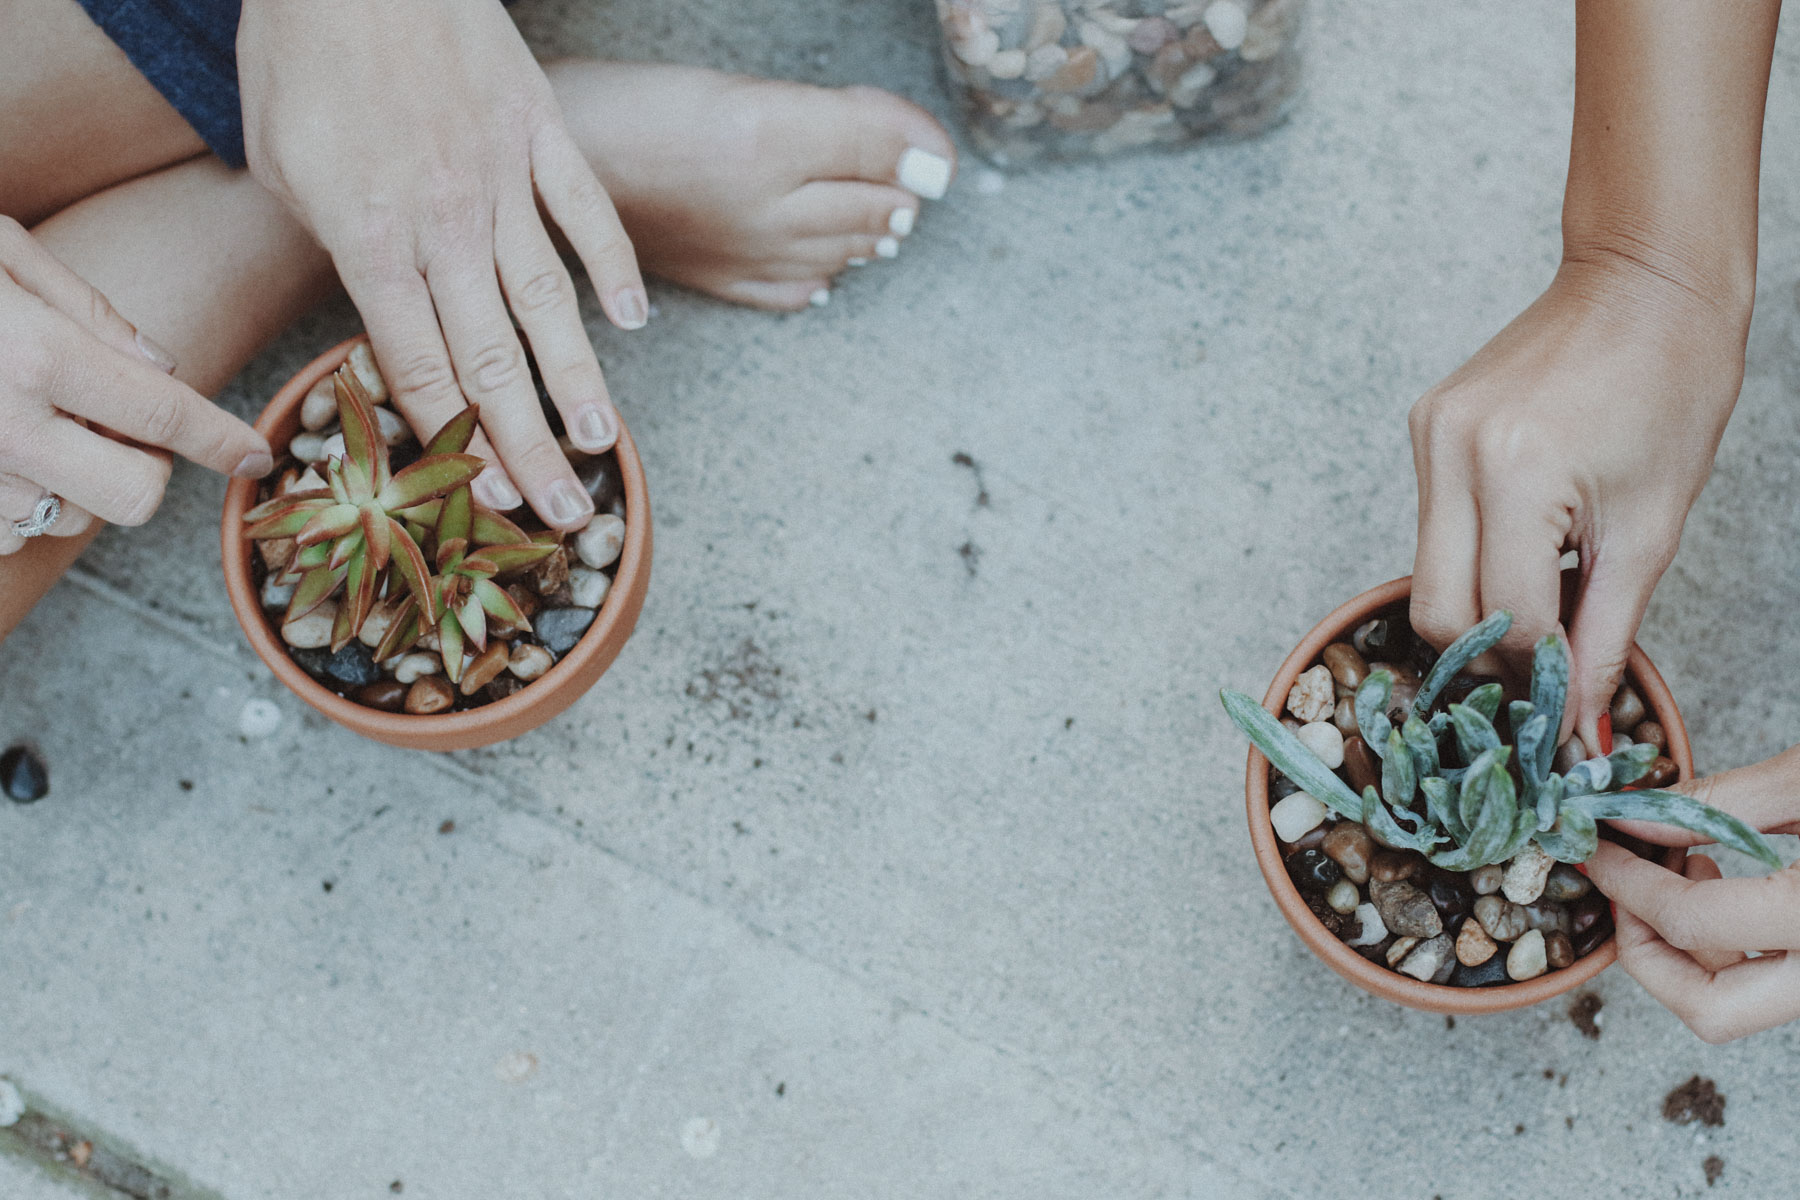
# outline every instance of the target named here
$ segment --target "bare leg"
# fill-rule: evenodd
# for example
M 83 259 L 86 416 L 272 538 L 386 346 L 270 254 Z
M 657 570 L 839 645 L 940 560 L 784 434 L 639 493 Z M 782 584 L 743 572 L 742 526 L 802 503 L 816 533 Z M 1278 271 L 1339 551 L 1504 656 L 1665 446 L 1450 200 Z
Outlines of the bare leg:
M 177 376 L 205 395 L 218 391 L 277 334 L 332 292 L 336 282 L 328 258 L 277 201 L 246 175 L 205 157 L 109 189 L 61 211 L 33 231 L 55 255 L 108 296 L 120 313 L 177 355 Z M 35 539 L 20 552 L 0 559 L 0 638 L 4 638 L 92 540 L 89 536 Z

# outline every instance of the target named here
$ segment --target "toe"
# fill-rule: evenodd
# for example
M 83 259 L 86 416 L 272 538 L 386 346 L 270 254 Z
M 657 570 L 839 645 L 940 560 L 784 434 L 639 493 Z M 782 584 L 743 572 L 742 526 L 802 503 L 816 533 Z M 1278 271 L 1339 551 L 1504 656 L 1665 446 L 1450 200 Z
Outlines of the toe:
M 889 92 L 863 85 L 810 94 L 824 120 L 813 127 L 810 177 L 817 179 L 856 180 L 907 185 L 929 199 L 941 197 L 955 171 L 955 146 L 943 127 L 924 109 Z
M 718 294 L 723 298 L 752 307 L 771 311 L 794 312 L 828 303 L 830 295 L 829 281 L 823 277 L 806 280 L 774 281 L 750 280 L 736 281 L 719 290 Z
M 861 182 L 815 181 L 797 190 L 784 201 L 781 218 L 796 235 L 801 237 L 860 235 L 871 237 L 904 237 L 911 233 L 917 220 L 920 201 L 916 195 L 893 186 Z

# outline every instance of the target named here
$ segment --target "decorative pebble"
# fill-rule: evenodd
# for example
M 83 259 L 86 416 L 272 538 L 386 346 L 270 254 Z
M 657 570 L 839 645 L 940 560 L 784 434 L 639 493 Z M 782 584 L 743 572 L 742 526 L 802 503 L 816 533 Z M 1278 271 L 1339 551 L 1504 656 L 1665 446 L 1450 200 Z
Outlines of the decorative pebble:
M 1646 717 L 1646 706 L 1636 690 L 1628 684 L 1623 684 L 1616 691 L 1608 708 L 1614 733 L 1629 733 Z
M 541 611 L 534 621 L 534 629 L 539 639 L 551 652 L 559 657 L 573 648 L 596 618 L 595 610 L 584 608 L 553 608 Z
M 285 622 L 281 628 L 281 635 L 285 643 L 295 649 L 315 649 L 327 646 L 331 641 L 338 605 L 336 600 L 327 600 L 316 608 L 296 620 Z
M 1474 967 L 1486 962 L 1495 955 L 1499 946 L 1476 919 L 1464 922 L 1457 936 L 1455 950 L 1457 960 L 1465 966 Z
M 1304 791 L 1298 791 L 1271 805 L 1270 818 L 1277 836 L 1284 842 L 1293 843 L 1303 835 L 1318 827 L 1325 819 L 1329 811 L 1323 803 Z
M 1341 697 L 1336 704 L 1331 718 L 1333 723 L 1346 739 L 1356 736 L 1360 733 L 1355 714 L 1353 697 Z
M 1655 720 L 1645 719 L 1638 724 L 1633 731 L 1633 735 L 1638 743 L 1654 745 L 1661 752 L 1666 752 L 1668 743 L 1666 731 L 1663 725 Z
M 408 685 L 392 679 L 383 679 L 358 688 L 352 695 L 357 703 L 382 711 L 391 712 L 402 712 L 409 692 Z
M 1319 722 L 1328 718 L 1335 707 L 1336 698 L 1331 673 L 1322 663 L 1302 673 L 1290 690 L 1286 703 L 1287 711 L 1303 723 Z
M 304 398 L 301 409 L 301 425 L 306 432 L 317 432 L 326 429 L 337 419 L 338 411 L 332 378 L 328 375 L 313 385 Z
M 310 432 L 303 432 L 294 437 L 289 444 L 289 451 L 298 462 L 312 464 L 322 461 L 324 457 L 323 450 L 327 439 L 319 434 Z
M 1403 881 L 1386 882 L 1376 878 L 1369 885 L 1370 900 L 1376 905 L 1387 928 L 1399 936 L 1437 937 L 1443 930 L 1442 919 L 1428 896 L 1410 883 Z
M 1335 911 L 1344 915 L 1352 914 L 1361 904 L 1361 894 L 1356 885 L 1348 879 L 1341 879 L 1333 885 L 1327 895 L 1327 903 Z
M 283 717 L 280 707 L 269 699 L 253 698 L 246 701 L 240 710 L 238 728 L 241 735 L 247 739 L 258 740 L 271 736 L 280 727 Z
M 1391 968 L 1396 968 L 1414 948 L 1425 939 L 1415 935 L 1400 936 L 1387 948 L 1384 955 L 1387 965 Z
M 1568 741 L 1559 746 L 1553 758 L 1553 769 L 1556 773 L 1565 774 L 1573 767 L 1587 757 L 1586 749 L 1579 735 L 1571 735 Z
M 1551 868 L 1556 861 L 1535 842 L 1528 842 L 1505 867 L 1501 889 L 1508 900 L 1520 905 L 1533 903 L 1543 894 Z
M 1342 878 L 1338 865 L 1317 849 L 1308 849 L 1291 856 L 1287 861 L 1287 869 L 1290 876 L 1302 892 L 1326 892 Z
M 374 403 L 378 405 L 383 404 L 389 399 L 389 390 L 378 368 L 370 345 L 366 342 L 360 342 L 350 350 L 348 362 Z
M 1453 943 L 1450 937 L 1440 934 L 1418 944 L 1397 966 L 1398 972 L 1423 981 L 1430 981 L 1445 967 L 1446 963 L 1454 964 Z
M 284 612 L 291 602 L 297 583 L 281 583 L 279 575 L 272 573 L 266 577 L 260 592 L 260 602 L 265 609 Z
M 1612 752 L 1615 753 L 1628 748 L 1635 744 L 1634 740 L 1628 735 L 1623 733 L 1615 732 L 1613 736 Z
M 508 668 L 513 675 L 522 680 L 529 681 L 538 679 L 554 665 L 554 658 L 543 647 L 521 641 L 513 647 L 508 660 Z
M 49 793 L 49 772 L 46 762 L 30 747 L 21 744 L 12 746 L 0 753 L 0 785 L 9 799 L 20 804 L 36 803 Z
M 626 524 L 623 519 L 612 513 L 599 513 L 575 538 L 575 550 L 582 562 L 591 568 L 598 569 L 606 567 L 618 560 L 626 537 Z
M 1547 953 L 1544 935 L 1536 930 L 1529 930 L 1519 937 L 1508 952 L 1506 959 L 1507 976 L 1516 981 L 1525 981 L 1543 975 L 1547 968 Z
M 1344 737 L 1335 725 L 1324 720 L 1303 725 L 1297 736 L 1301 743 L 1328 767 L 1334 770 L 1344 762 Z
M 1346 737 L 1344 748 L 1344 769 L 1353 790 L 1359 795 L 1369 786 L 1380 787 L 1380 764 L 1361 737 Z
M 1527 918 L 1523 907 L 1498 895 L 1484 895 L 1477 899 L 1474 906 L 1474 916 L 1489 936 L 1500 942 L 1512 942 L 1527 930 Z
M 1505 956 L 1496 953 L 1485 962 L 1473 967 L 1458 964 L 1449 979 L 1450 986 L 1463 987 L 1480 987 L 1501 984 L 1507 982 Z
M 1243 44 L 1248 28 L 1248 15 L 1245 9 L 1231 0 L 1218 0 L 1204 10 L 1203 20 L 1213 39 L 1225 50 L 1234 50 Z
M 294 657 L 304 668 L 330 686 L 355 688 L 376 682 L 383 677 L 380 669 L 373 659 L 370 649 L 359 642 L 352 640 L 340 650 L 304 661 L 299 654 Z
M 1288 857 L 1305 850 L 1320 849 L 1329 828 L 1329 825 L 1322 825 L 1302 835 L 1295 841 L 1286 845 L 1283 855 Z
M 1559 862 L 1552 866 L 1541 899 L 1548 901 L 1562 903 L 1578 899 L 1588 894 L 1592 887 L 1590 879 L 1569 864 Z
M 1425 890 L 1446 926 L 1451 927 L 1469 914 L 1475 899 L 1475 894 L 1464 876 L 1459 873 L 1435 871 L 1426 882 Z
M 1571 903 L 1569 907 L 1572 933 L 1577 936 L 1584 934 L 1604 917 L 1610 917 L 1610 904 L 1604 896 L 1596 892 L 1591 893 Z
M 1673 760 L 1666 756 L 1660 756 L 1653 761 L 1649 771 L 1637 781 L 1636 786 L 1643 789 L 1658 789 L 1667 787 L 1677 782 L 1679 778 L 1679 768 Z
M 10 1080 L 0 1077 L 0 1128 L 12 1128 L 25 1116 L 26 1105 L 20 1092 Z
M 1300 790 L 1297 784 L 1277 770 L 1271 768 L 1269 788 L 1271 801 L 1282 799 Z
M 990 75 L 996 79 L 1007 80 L 1020 78 L 1024 73 L 1027 61 L 1027 53 L 1022 49 L 1015 48 L 996 52 L 988 62 L 987 69 Z
M 1354 691 L 1367 677 L 1369 670 L 1366 660 L 1353 646 L 1342 642 L 1329 644 L 1322 653 L 1323 664 L 1328 668 L 1336 684 Z
M 329 460 L 335 458 L 341 459 L 347 456 L 346 442 L 343 434 L 339 432 L 331 435 L 325 439 L 321 447 L 320 456 L 320 461 Z
M 1375 904 L 1364 902 L 1355 909 L 1354 916 L 1359 923 L 1359 932 L 1355 938 L 1346 939 L 1346 944 L 1355 947 L 1375 946 L 1388 937 L 1388 931 Z
M 465 668 L 460 684 L 460 690 L 464 696 L 470 696 L 484 687 L 509 666 L 510 648 L 505 642 L 493 641 Z
M 1334 825 L 1324 836 L 1321 846 L 1322 851 L 1340 866 L 1345 879 L 1357 886 L 1369 881 L 1370 860 L 1375 851 L 1374 843 L 1363 826 L 1355 822 L 1345 821 Z
M 292 488 L 287 490 L 298 492 L 321 490 L 325 490 L 329 487 L 326 482 L 313 467 L 309 466 L 306 471 L 295 480 Z
M 424 676 L 412 683 L 403 707 L 408 714 L 427 715 L 447 710 L 455 701 L 455 690 L 447 680 L 439 676 Z
M 1370 873 L 1372 879 L 1385 883 L 1390 883 L 1410 878 L 1417 870 L 1423 860 L 1413 854 L 1384 847 L 1377 847 L 1370 857 Z
M 405 420 L 389 408 L 376 408 L 375 413 L 379 429 L 384 442 L 387 446 L 392 447 L 412 441 L 414 437 L 413 430 Z
M 582 566 L 569 568 L 569 585 L 572 603 L 575 607 L 597 609 L 603 604 L 612 584 L 612 579 L 602 572 Z
M 357 636 L 362 643 L 372 649 L 379 646 L 391 627 L 396 614 L 405 601 L 403 595 L 396 595 L 388 600 L 377 604 L 370 612 Z
M 1560 970 L 1571 966 L 1575 960 L 1572 942 L 1568 934 L 1561 932 L 1553 932 L 1545 935 L 1545 951 L 1547 964 L 1550 969 Z
M 441 660 L 438 655 L 419 652 L 405 654 L 401 657 L 394 670 L 394 677 L 400 683 L 409 685 L 426 676 L 439 673 Z
M 1501 890 L 1505 869 L 1499 864 L 1487 864 L 1469 873 L 1469 879 L 1475 893 L 1479 896 L 1494 894 Z
M 1528 928 L 1547 934 L 1554 932 L 1569 932 L 1573 926 L 1568 911 L 1556 904 L 1536 903 L 1524 907 Z
M 1572 937 L 1574 955 L 1578 958 L 1584 958 L 1612 936 L 1614 929 L 1609 913 L 1582 932 L 1575 933 Z
M 1384 652 L 1389 644 L 1390 630 L 1387 620 L 1376 618 L 1363 623 L 1353 632 L 1351 643 L 1353 648 L 1366 657 L 1372 652 Z
M 577 462 L 575 466 L 577 477 L 593 502 L 595 512 L 623 515 L 624 489 L 615 454 L 611 452 Z

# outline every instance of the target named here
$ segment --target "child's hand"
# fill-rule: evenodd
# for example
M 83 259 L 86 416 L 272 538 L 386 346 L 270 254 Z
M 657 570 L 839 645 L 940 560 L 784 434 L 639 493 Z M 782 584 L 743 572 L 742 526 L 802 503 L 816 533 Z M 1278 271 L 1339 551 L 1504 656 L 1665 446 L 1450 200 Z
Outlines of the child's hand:
M 398 407 L 427 438 L 471 401 L 480 402 L 485 433 L 473 449 L 504 464 L 477 479 L 477 497 L 497 510 L 517 507 L 522 495 L 548 524 L 564 530 L 583 526 L 594 511 L 541 413 L 513 318 L 517 317 L 573 442 L 583 450 L 604 451 L 617 439 L 618 420 L 580 314 L 574 287 L 539 213 L 539 201 L 581 258 L 609 317 L 621 328 L 638 328 L 647 317 L 647 301 L 632 248 L 607 195 L 571 138 L 544 75 L 498 0 L 310 0 L 305 4 L 252 0 L 244 5 L 238 44 L 249 168 L 323 242 L 362 317 Z
M 1723 879 L 1711 858 L 1689 857 L 1684 875 L 1677 875 L 1604 840 L 1586 869 L 1596 885 L 1615 903 L 1621 965 L 1706 1042 L 1721 1043 L 1800 1018 L 1800 953 L 1800 912 L 1800 862 L 1768 877 Z M 1738 816 L 1765 833 L 1800 833 L 1800 746 L 1767 761 L 1678 787 L 1704 801 Z M 1683 830 L 1642 822 L 1618 822 L 1623 831 L 1658 844 L 1691 846 L 1701 839 Z M 1763 951 L 1759 958 L 1747 958 L 1745 951 Z
M 137 525 L 147 521 L 159 505 L 170 471 L 170 451 L 221 473 L 256 477 L 272 468 L 269 446 L 255 431 L 169 375 L 176 364 L 113 309 L 104 296 L 60 262 L 17 222 L 0 216 L 0 555 L 13 553 L 23 545 L 14 523 L 29 519 L 46 492 L 61 497 L 61 515 L 48 533 L 70 537 L 87 529 L 93 517 L 116 524 Z
M 1679 287 L 1634 265 L 1566 263 L 1549 290 L 1470 360 L 1413 406 L 1410 422 L 1421 505 L 1411 616 L 1416 629 L 1440 648 L 1487 613 L 1509 608 L 1516 620 L 1500 651 L 1519 665 L 1539 638 L 1559 628 L 1559 557 L 1568 549 L 1580 550 L 1581 588 L 1568 632 L 1572 659 L 1570 721 L 1590 746 L 1599 744 L 1595 723 L 1606 710 L 1653 589 L 1677 549 L 1685 517 L 1704 484 L 1743 377 L 1743 327 Z

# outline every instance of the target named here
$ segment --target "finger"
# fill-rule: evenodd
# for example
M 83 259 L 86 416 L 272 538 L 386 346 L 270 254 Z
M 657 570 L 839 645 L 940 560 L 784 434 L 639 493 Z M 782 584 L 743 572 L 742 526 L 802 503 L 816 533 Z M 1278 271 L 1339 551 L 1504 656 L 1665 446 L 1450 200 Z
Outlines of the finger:
M 579 310 L 575 289 L 533 205 L 527 202 L 502 215 L 496 235 L 496 260 L 507 302 L 523 328 L 544 383 L 576 448 L 598 454 L 612 447 L 618 438 L 619 420 Z
M 1582 548 L 1582 580 L 1570 629 L 1571 675 L 1565 725 L 1572 720 L 1587 746 L 1601 745 L 1597 722 L 1608 710 L 1653 591 L 1669 558 L 1648 549 L 1601 542 L 1598 546 Z
M 1717 972 L 1744 960 L 1747 956 L 1744 952 L 1735 950 L 1721 951 L 1697 950 L 1690 955 L 1701 967 L 1710 972 Z M 1696 881 L 1714 880 L 1722 878 L 1722 872 L 1714 860 L 1705 855 L 1696 854 L 1685 857 L 1682 874 L 1688 879 Z
M 172 355 L 125 320 L 99 291 L 58 259 L 46 246 L 11 218 L 0 217 L 0 262 L 16 282 L 108 346 L 138 361 L 146 362 L 165 375 L 173 372 L 177 363 Z
M 805 280 L 783 281 L 750 280 L 729 282 L 720 289 L 720 294 L 733 302 L 756 308 L 779 312 L 801 312 L 810 306 L 822 307 L 830 302 L 830 280 L 821 276 Z
M 1669 1009 L 1706 1042 L 1718 1044 L 1800 1018 L 1800 956 L 1785 953 L 1746 959 L 1721 970 L 1710 970 L 1660 937 L 1648 924 L 1622 909 L 1618 915 L 1617 932 L 1621 964 L 1652 996 Z
M 1800 946 L 1800 876 L 1788 870 L 1765 877 L 1693 881 L 1604 840 L 1595 855 L 1585 864 L 1591 880 L 1620 910 L 1629 911 L 1648 923 L 1666 942 L 1683 951 L 1715 950 L 1784 949 Z
M 1699 779 L 1683 781 L 1666 790 L 1686 794 L 1741 819 L 1763 833 L 1800 833 L 1800 746 L 1795 746 L 1765 761 Z M 1654 822 L 1621 820 L 1610 823 L 1621 832 L 1657 845 L 1688 846 L 1708 844 L 1709 839 L 1678 827 Z
M 648 319 L 648 301 L 634 249 L 620 221 L 612 200 L 560 121 L 539 130 L 532 143 L 532 174 L 543 204 L 582 262 L 609 319 L 620 329 L 633 330 L 644 327 Z
M 1479 573 L 1480 607 L 1484 615 L 1505 609 L 1513 614 L 1513 622 L 1499 649 L 1511 668 L 1522 674 L 1528 670 L 1531 650 L 1542 637 L 1560 630 L 1561 559 L 1570 530 L 1569 511 L 1559 503 L 1535 503 L 1524 498 L 1551 494 L 1544 484 L 1533 484 L 1508 472 L 1484 471 L 1478 502 L 1480 528 Z
M 583 527 L 593 514 L 593 502 L 576 477 L 543 416 L 521 346 L 507 312 L 491 264 L 484 270 L 464 261 L 433 266 L 429 280 L 463 393 L 481 406 L 481 420 L 506 469 L 538 516 L 554 529 L 569 530 Z
M 424 442 L 467 407 L 425 280 L 410 266 L 339 267 L 348 294 L 362 316 L 383 378 L 388 384 L 393 404 Z M 495 464 L 476 479 L 471 487 L 478 502 L 495 511 L 507 511 L 524 503 L 486 435 L 478 430 L 468 449 Z
M 57 522 L 47 531 L 49 536 L 62 537 L 75 537 L 86 533 L 92 527 L 95 517 L 74 503 L 63 501 Z
M 1467 455 L 1432 414 L 1433 397 L 1428 396 L 1415 406 L 1409 419 L 1419 496 L 1418 537 L 1413 572 L 1410 620 L 1415 630 L 1440 650 L 1481 619 L 1477 569 L 1480 530 Z
M 159 506 L 170 474 L 170 458 L 164 454 L 126 445 L 86 429 L 68 419 L 53 418 L 25 432 L 22 439 L 33 473 L 44 489 L 110 523 L 132 527 L 147 522 Z

